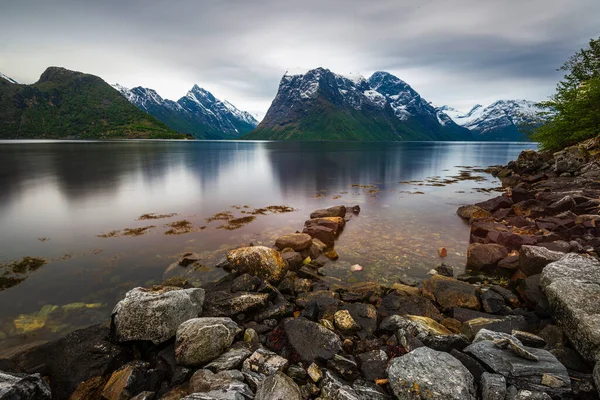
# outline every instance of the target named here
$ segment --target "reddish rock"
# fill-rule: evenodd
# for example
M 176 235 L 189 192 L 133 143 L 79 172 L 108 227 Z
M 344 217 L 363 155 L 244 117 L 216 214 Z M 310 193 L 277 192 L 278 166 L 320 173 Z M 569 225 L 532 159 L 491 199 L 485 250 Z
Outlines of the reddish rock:
M 325 209 L 317 210 L 310 214 L 311 219 L 319 218 L 334 217 L 339 217 L 344 218 L 346 214 L 346 206 L 335 206 Z
M 333 247 L 336 236 L 335 231 L 332 229 L 324 226 L 316 225 L 311 226 L 306 226 L 302 232 L 309 235 L 314 238 L 318 239 L 322 242 L 329 247 Z
M 485 244 L 473 243 L 469 245 L 467 252 L 467 268 L 477 270 L 496 267 L 500 261 L 507 257 L 508 251 L 505 247 L 497 244 Z
M 312 243 L 312 239 L 310 235 L 303 233 L 295 233 L 291 234 L 288 234 L 281 236 L 277 239 L 275 245 L 280 249 L 292 248 L 295 251 L 300 251 L 305 249 L 309 247 Z
M 484 238 L 491 232 L 509 232 L 509 229 L 505 225 L 501 223 L 488 220 L 483 220 L 479 221 L 475 221 L 471 226 L 471 235 L 472 235 Z
M 336 235 L 339 235 L 343 229 L 345 225 L 345 220 L 340 217 L 327 217 L 323 218 L 318 218 L 312 219 L 305 221 L 305 226 L 314 226 L 314 225 L 327 227 L 328 228 L 333 229 Z
M 480 304 L 475 287 L 467 283 L 459 281 L 455 279 L 439 275 L 435 275 L 430 278 L 423 281 L 422 286 L 423 295 L 435 301 L 445 310 L 458 307 L 474 309 L 480 309 Z
M 462 206 L 457 209 L 457 215 L 464 219 L 470 220 L 475 219 L 488 218 L 492 216 L 490 212 L 482 208 L 475 205 L 465 205 L 467 206 Z
M 490 212 L 494 212 L 500 209 L 506 208 L 510 208 L 513 204 L 513 202 L 511 198 L 502 195 L 488 200 L 483 202 L 477 203 L 475 205 L 481 208 Z
M 519 260 L 520 268 L 527 276 L 535 275 L 541 273 L 544 267 L 550 263 L 558 260 L 564 256 L 564 253 L 550 250 L 543 247 L 533 246 L 522 246 L 520 252 L 520 256 Z

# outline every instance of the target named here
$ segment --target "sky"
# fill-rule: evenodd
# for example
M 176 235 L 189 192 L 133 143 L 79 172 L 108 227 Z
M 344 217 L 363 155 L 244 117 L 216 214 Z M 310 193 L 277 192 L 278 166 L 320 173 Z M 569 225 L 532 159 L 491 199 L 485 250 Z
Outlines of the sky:
M 47 66 L 58 66 L 98 75 L 109 83 L 118 83 L 128 87 L 141 86 L 155 89 L 162 97 L 177 100 L 196 84 L 260 118 L 264 116 L 277 91 L 283 73 L 302 73 L 317 67 L 324 67 L 341 74 L 361 74 L 367 77 L 377 70 L 388 71 L 402 79 L 435 105 L 448 105 L 466 111 L 476 104 L 487 105 L 498 99 L 518 99 L 543 100 L 551 94 L 563 73 L 555 71 L 572 54 L 600 35 L 600 0 L 340 0 L 101 0 L 0 0 L 0 72 L 22 83 L 34 83 Z

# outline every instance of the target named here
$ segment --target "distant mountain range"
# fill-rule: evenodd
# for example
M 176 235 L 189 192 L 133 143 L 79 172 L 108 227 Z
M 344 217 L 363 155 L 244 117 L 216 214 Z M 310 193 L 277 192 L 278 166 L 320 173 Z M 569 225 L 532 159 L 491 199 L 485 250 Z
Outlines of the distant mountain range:
M 318 68 L 301 75 L 284 75 L 280 83 L 278 92 L 265 117 L 254 131 L 243 137 L 243 139 L 284 140 L 352 140 L 356 141 L 389 140 L 471 140 L 472 134 L 468 129 L 460 127 L 449 118 L 442 123 L 438 119 L 436 109 L 424 100 L 407 84 L 391 74 L 384 72 L 376 72 L 367 81 L 363 76 L 348 77 L 336 74 L 327 69 Z
M 442 106 L 437 109 L 439 115 L 449 116 L 455 123 L 468 129 L 473 132 L 475 140 L 519 141 L 528 139 L 521 130 L 525 126 L 531 126 L 541 123 L 540 118 L 537 113 L 545 110 L 536 106 L 535 102 L 524 100 L 499 100 L 488 106 L 476 105 L 468 112 L 464 113 L 448 106 Z
M 527 140 L 520 128 L 542 123 L 536 113 L 541 110 L 533 102 L 525 100 L 500 100 L 486 107 L 477 105 L 468 112 L 461 112 L 449 106 L 435 107 L 401 79 L 387 72 L 376 72 L 367 79 L 359 75 L 344 76 L 323 68 L 317 68 L 300 75 L 283 75 L 277 94 L 261 124 L 248 112 L 241 111 L 229 102 L 220 100 L 196 84 L 184 97 L 176 101 L 164 99 L 154 90 L 141 87 L 129 89 L 117 84 L 110 86 L 99 77 L 50 66 L 35 84 L 23 86 L 0 72 L 0 138 L 183 138 L 187 134 L 199 139 L 320 140 L 382 141 L 389 140 Z
M 142 110 L 155 117 L 171 128 L 179 132 L 191 135 L 199 139 L 235 139 L 253 130 L 259 124 L 251 114 L 239 110 L 229 102 L 216 99 L 210 92 L 195 85 L 184 97 L 180 98 L 177 102 L 163 98 L 152 89 L 137 87 L 130 89 L 117 84 L 112 85 L 128 100 Z
M 28 139 L 37 138 L 60 139 L 108 139 L 159 138 L 178 139 L 187 137 L 174 131 L 153 117 L 141 111 L 127 101 L 116 91 L 99 77 L 58 67 L 49 67 L 35 84 L 22 85 L 4 75 L 0 75 L 0 139 Z

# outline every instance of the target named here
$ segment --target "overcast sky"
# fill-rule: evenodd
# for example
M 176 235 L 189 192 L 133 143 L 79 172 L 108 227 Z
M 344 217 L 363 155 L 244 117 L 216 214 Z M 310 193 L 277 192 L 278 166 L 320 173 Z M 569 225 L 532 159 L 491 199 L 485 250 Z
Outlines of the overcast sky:
M 321 65 L 337 73 L 369 75 L 376 70 L 389 71 L 413 86 L 423 97 L 437 105 L 446 104 L 466 110 L 477 103 L 486 105 L 497 99 L 525 98 L 539 101 L 552 93 L 561 74 L 555 70 L 572 54 L 600 33 L 600 0 L 333 0 L 52 0 L 0 0 L 0 71 L 22 83 L 34 83 L 47 66 L 54 65 L 99 75 L 109 83 L 155 88 L 162 97 L 177 100 L 196 84 L 262 118 L 276 93 L 281 76 L 287 71 L 298 74 Z

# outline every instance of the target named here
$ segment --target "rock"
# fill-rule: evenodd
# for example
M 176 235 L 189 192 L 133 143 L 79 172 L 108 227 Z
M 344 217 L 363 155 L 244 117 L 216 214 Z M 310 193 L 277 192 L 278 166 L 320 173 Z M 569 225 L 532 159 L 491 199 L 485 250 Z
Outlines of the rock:
M 600 362 L 598 363 L 596 363 L 596 364 L 593 371 L 593 377 L 595 385 L 600 395 Z
M 402 295 L 394 291 L 383 298 L 377 310 L 379 316 L 382 318 L 392 315 L 420 315 L 429 317 L 437 321 L 442 321 L 443 317 L 439 311 L 431 301 L 424 297 L 420 296 Z
M 393 359 L 386 370 L 391 388 L 398 399 L 409 399 L 413 398 L 428 399 L 453 399 L 458 400 L 475 399 L 474 379 L 470 372 L 456 359 L 447 353 L 440 352 L 424 347 L 420 347 L 405 355 Z
M 332 359 L 327 361 L 327 368 L 345 379 L 351 380 L 355 380 L 359 375 L 358 370 L 358 366 L 353 356 L 344 356 L 337 354 Z
M 199 391 L 183 398 L 183 400 L 245 400 L 252 399 L 254 396 L 248 385 L 238 380 L 230 378 L 224 375 L 215 374 L 214 376 L 200 374 L 211 373 L 207 370 L 200 370 L 195 373 L 199 374 L 197 382 L 191 382 L 192 389 L 196 385 L 203 390 L 206 387 L 214 387 L 216 388 L 209 391 Z M 205 382 L 201 380 L 206 379 Z
M 577 171 L 586 163 L 588 158 L 588 154 L 586 150 L 578 146 L 571 146 L 559 152 L 554 153 L 554 171 L 559 174 L 563 173 L 567 173 L 571 174 Z
M 537 246 L 547 248 L 548 250 L 566 253 L 570 252 L 571 248 L 571 244 L 569 242 L 562 240 L 554 240 L 556 241 L 545 243 L 538 243 Z
M 440 265 L 435 267 L 435 269 L 440 275 L 448 277 L 453 277 L 454 275 L 454 268 L 453 266 L 443 263 Z
M 287 371 L 286 373 L 288 376 L 296 381 L 301 381 L 299 382 L 305 381 L 307 377 L 307 373 L 301 364 L 294 364 L 289 366 Z
M 334 247 L 334 242 L 337 236 L 335 231 L 331 228 L 319 225 L 312 225 L 308 226 L 304 226 L 303 233 L 309 235 L 313 238 L 319 239 L 321 241 L 328 247 Z
M 227 291 L 211 291 L 206 296 L 206 300 L 204 304 L 204 311 L 203 315 L 207 317 L 231 317 L 243 313 L 248 313 L 255 310 L 263 308 L 267 303 L 269 299 L 269 295 L 265 293 L 257 293 L 239 292 L 231 293 Z
M 184 366 L 195 366 L 204 364 L 214 360 L 227 350 L 231 345 L 235 337 L 241 330 L 234 321 L 229 318 L 195 318 L 187 321 L 180 325 L 176 332 L 175 351 L 177 363 Z
M 506 339 L 511 339 L 520 346 L 524 345 L 516 338 L 507 333 L 493 331 L 486 329 L 481 329 L 477 333 L 472 341 L 474 343 L 486 340 L 495 342 Z
M 476 288 L 466 283 L 444 276 L 437 275 L 423 281 L 422 286 L 423 295 L 435 301 L 445 310 L 456 307 L 460 307 L 476 309 L 480 309 L 480 303 L 476 292 Z
M 253 329 L 249 328 L 245 330 L 244 334 L 243 341 L 249 344 L 259 344 L 260 340 L 257 332 Z
M 278 251 L 264 246 L 256 246 L 252 247 L 245 247 L 232 250 L 227 253 L 227 259 L 233 272 L 240 273 L 247 273 L 261 278 L 271 283 L 276 284 L 282 280 L 288 270 L 288 265 Z
M 381 388 L 376 385 L 372 383 L 365 382 L 355 381 L 352 388 L 357 395 L 359 400 L 391 400 L 391 397 L 386 394 Z
M 558 348 L 549 350 L 568 370 L 577 371 L 586 374 L 592 373 L 592 366 L 585 360 L 574 350 L 568 347 L 562 347 Z
M 325 209 L 320 209 L 315 211 L 310 214 L 311 219 L 319 218 L 336 217 L 344 218 L 346 214 L 346 206 L 335 206 Z
M 543 166 L 544 162 L 544 158 L 537 152 L 533 150 L 523 150 L 519 155 L 515 161 L 516 168 L 520 173 L 531 172 L 535 171 L 539 169 Z
M 508 251 L 505 247 L 500 245 L 491 243 L 489 244 L 471 243 L 468 248 L 467 253 L 467 268 L 475 270 L 479 270 L 496 267 L 500 261 L 507 257 Z
M 285 372 L 288 366 L 288 360 L 271 351 L 261 348 L 260 348 L 243 362 L 243 371 L 249 371 L 262 374 L 267 376 L 272 375 L 278 372 Z
M 385 352 L 381 350 L 375 350 L 357 355 L 360 364 L 360 371 L 362 372 L 362 376 L 369 382 L 373 382 L 377 379 L 382 379 L 386 377 L 386 368 L 389 359 Z
M 438 253 L 439 257 L 447 257 L 447 249 L 444 247 L 442 247 L 438 249 Z
M 222 354 L 204 367 L 214 372 L 219 372 L 225 370 L 237 369 L 242 365 L 243 361 L 251 355 L 252 351 L 245 347 L 239 347 L 237 348 L 233 348 Z
M 476 203 L 475 205 L 489 212 L 494 212 L 500 209 L 509 208 L 514 204 L 511 198 L 502 195 L 485 201 L 484 202 Z
M 334 333 L 321 325 L 308 320 L 304 318 L 298 318 L 285 321 L 284 326 L 286 335 L 290 344 L 303 360 L 308 361 L 333 359 L 331 358 L 342 349 L 342 344 L 340 338 Z
M 486 368 L 482 364 L 472 357 L 456 349 L 452 349 L 449 354 L 450 354 L 455 358 L 461 362 L 469 371 L 473 376 L 476 383 L 478 383 L 481 381 L 481 377 L 483 373 L 487 372 Z
M 377 328 L 377 310 L 372 304 L 353 303 L 351 304 L 347 304 L 342 307 L 342 310 L 348 310 L 352 318 L 358 325 L 359 329 L 356 333 L 360 339 L 365 339 L 373 335 Z
M 546 341 L 542 338 L 538 336 L 531 333 L 517 330 L 513 330 L 511 334 L 521 342 L 525 345 L 530 347 L 543 348 L 546 346 Z
M 490 286 L 490 290 L 495 292 L 499 294 L 504 298 L 505 302 L 509 304 L 513 307 L 518 307 L 520 303 L 518 296 L 515 294 L 510 290 L 503 287 L 496 285 Z
M 339 296 L 337 293 L 325 290 L 319 290 L 300 294 L 296 299 L 296 304 L 301 308 L 307 308 L 311 302 L 316 305 L 318 312 L 318 319 L 325 318 L 332 318 L 336 311 L 340 303 Z
M 376 282 L 359 282 L 354 284 L 344 285 L 339 291 L 342 301 L 353 302 L 370 302 L 370 300 L 374 298 L 381 297 L 383 292 L 382 288 L 380 284 Z
M 312 243 L 312 239 L 310 235 L 302 233 L 295 233 L 291 234 L 287 234 L 277 238 L 275 245 L 280 249 L 290 248 L 297 252 L 308 248 Z
M 149 340 L 155 344 L 159 344 L 168 340 L 174 336 L 180 324 L 190 319 L 198 317 L 202 312 L 205 295 L 204 289 L 182 289 L 167 287 L 156 290 L 149 290 L 137 287 L 126 293 L 125 298 L 116 305 L 112 313 L 112 330 L 118 342 L 138 340 Z
M 327 217 L 321 218 L 312 219 L 305 221 L 305 227 L 314 226 L 321 226 L 329 228 L 333 230 L 335 235 L 339 235 L 345 226 L 345 222 L 344 218 L 338 217 Z
M 233 293 L 240 292 L 252 292 L 256 291 L 261 284 L 262 280 L 255 276 L 248 274 L 242 274 L 234 279 L 229 290 Z
M 484 340 L 472 344 L 465 349 L 465 352 L 472 355 L 486 366 L 492 371 L 505 377 L 509 385 L 515 385 L 517 388 L 536 391 L 549 391 L 548 387 L 541 384 L 542 375 L 546 374 L 551 375 L 566 382 L 564 388 L 554 389 L 555 394 L 565 394 L 569 392 L 570 381 L 566 368 L 550 353 L 546 350 L 526 347 L 524 349 L 537 357 L 538 361 L 527 360 L 521 357 L 511 350 L 504 350 L 499 348 L 491 341 Z
M 547 315 L 548 313 L 549 304 L 545 294 L 541 290 L 540 286 L 541 274 L 537 274 L 528 277 L 524 280 L 520 281 L 517 290 L 528 305 L 536 310 L 540 314 Z
M 600 360 L 600 312 L 597 302 L 590 300 L 600 298 L 600 262 L 595 259 L 571 253 L 566 255 L 560 260 L 547 265 L 543 270 L 540 281 L 541 289 L 547 296 L 554 318 L 563 329 L 570 341 L 578 352 L 589 362 L 595 362 Z
M 154 400 L 155 398 L 155 392 L 149 391 L 144 391 L 135 396 L 130 399 L 133 400 Z
M 462 323 L 470 320 L 479 318 L 490 319 L 502 319 L 502 317 L 500 316 L 482 312 L 468 309 L 460 308 L 453 308 L 451 313 L 452 317 Z
M 481 329 L 485 329 L 498 332 L 510 333 L 514 330 L 522 330 L 527 326 L 525 318 L 521 315 L 512 315 L 501 318 L 503 319 L 496 319 L 478 318 L 464 322 L 460 331 L 469 339 L 476 337 L 475 336 Z
M 554 202 L 548 206 L 548 211 L 552 214 L 557 214 L 562 212 L 569 211 L 573 210 L 576 206 L 575 202 L 571 196 L 566 196 Z
M 303 258 L 301 254 L 297 252 L 284 252 L 286 253 L 282 253 L 282 257 L 287 263 L 289 267 L 292 271 L 296 271 L 302 266 Z
M 146 373 L 149 368 L 149 364 L 141 361 L 132 361 L 113 373 L 104 387 L 101 395 L 103 399 L 110 400 L 127 400 L 148 388 L 147 386 Z
M 511 392 L 509 387 L 507 398 L 509 400 L 551 400 L 552 398 L 551 396 L 545 393 L 527 390 L 523 390 L 519 391 L 513 386 L 511 387 L 516 389 L 514 389 L 514 396 Z
M 361 328 L 352 317 L 348 310 L 339 310 L 334 315 L 334 319 L 335 325 L 340 331 L 348 333 L 355 332 L 361 329 Z
M 552 251 L 542 247 L 534 246 L 522 246 L 519 255 L 520 256 L 519 261 L 521 270 L 528 276 L 540 274 L 546 265 L 550 263 L 558 260 L 564 256 L 564 253 Z
M 254 398 L 256 400 L 302 400 L 301 392 L 297 384 L 290 378 L 281 372 L 277 372 L 277 373 L 266 378 L 259 387 Z
M 49 400 L 52 398 L 50 388 L 46 382 L 41 378 L 39 374 L 30 375 L 22 374 L 11 374 L 0 371 L 0 399 L 5 400 Z
M 358 393 L 348 384 L 329 371 L 326 371 L 324 375 L 322 388 L 321 393 L 321 398 L 324 400 L 363 400 L 358 397 Z
M 76 390 L 69 396 L 69 400 L 79 400 L 96 399 L 101 398 L 101 394 L 108 379 L 108 377 L 104 377 L 98 376 L 99 377 L 94 377 L 84 382 L 82 382 L 78 385 Z
M 492 216 L 490 212 L 478 206 L 474 205 L 465 205 L 467 206 L 462 206 L 458 208 L 456 212 L 459 217 L 469 220 L 473 219 L 488 218 Z
M 54 399 L 67 399 L 76 390 L 80 383 L 95 377 L 107 376 L 133 358 L 133 354 L 129 348 L 113 344 L 109 339 L 109 329 L 100 325 L 96 325 L 85 329 L 75 331 L 56 341 L 44 344 L 15 355 L 12 359 L 18 370 L 30 374 L 38 373 L 43 376 L 49 377 L 52 394 Z M 68 375 L 64 371 L 69 371 Z
M 506 383 L 506 379 L 502 375 L 496 374 L 491 374 L 486 372 L 481 375 L 481 388 L 482 400 L 505 400 L 507 389 Z
M 313 382 L 317 383 L 321 380 L 323 375 L 322 372 L 318 366 L 318 365 L 313 362 L 307 369 L 307 373 L 310 378 L 311 378 Z
M 505 309 L 504 297 L 492 290 L 487 290 L 481 294 L 481 303 L 483 307 L 486 312 L 494 314 L 498 313 Z
M 427 346 L 436 350 L 449 352 L 453 348 L 462 349 L 468 345 L 469 343 L 463 335 L 455 335 L 444 326 L 431 319 L 426 317 L 414 316 L 395 316 L 389 317 L 387 324 L 393 323 L 397 328 L 396 334 L 399 340 L 409 340 L 412 336 L 420 342 Z

